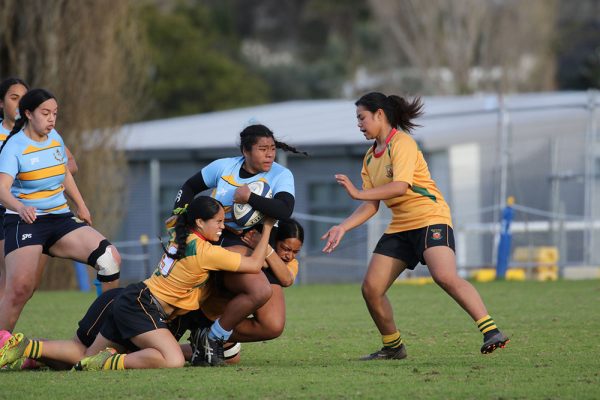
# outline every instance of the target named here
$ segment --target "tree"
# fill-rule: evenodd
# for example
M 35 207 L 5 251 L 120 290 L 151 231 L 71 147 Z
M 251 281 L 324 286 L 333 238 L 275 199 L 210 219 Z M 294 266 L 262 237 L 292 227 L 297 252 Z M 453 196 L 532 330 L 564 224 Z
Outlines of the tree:
M 266 102 L 268 98 L 268 89 L 262 80 L 250 71 L 239 58 L 238 44 L 232 32 L 224 30 L 227 26 L 227 14 L 220 13 L 221 18 L 214 18 L 219 9 L 210 9 L 195 1 L 185 2 L 167 2 L 171 7 L 157 7 L 153 4 L 145 5 L 141 20 L 145 28 L 150 51 L 150 80 L 149 85 L 151 101 L 144 115 L 149 119 L 199 113 Z M 219 21 L 220 26 L 214 21 Z
M 0 6 L 0 73 L 1 77 L 18 76 L 29 82 L 31 86 L 47 88 L 56 96 L 59 106 L 58 130 L 75 156 L 79 167 L 76 180 L 90 210 L 97 229 L 108 237 L 115 233 L 120 224 L 127 173 L 127 166 L 124 154 L 117 149 L 113 137 L 117 129 L 136 114 L 142 97 L 145 77 L 143 43 L 136 21 L 136 9 L 129 0 L 53 0 L 51 4 L 44 0 L 3 0 Z M 70 276 L 72 268 L 63 263 L 61 268 L 47 268 L 46 282 L 53 282 L 54 287 L 64 287 L 65 276 Z
M 410 65 L 419 72 L 422 90 L 427 93 L 461 94 L 481 90 L 499 89 L 504 91 L 539 90 L 552 88 L 554 69 L 551 47 L 553 36 L 556 4 L 555 0 L 530 0 L 526 2 L 515 0 L 494 1 L 488 0 L 369 0 L 374 14 L 385 27 L 391 43 L 408 59 Z

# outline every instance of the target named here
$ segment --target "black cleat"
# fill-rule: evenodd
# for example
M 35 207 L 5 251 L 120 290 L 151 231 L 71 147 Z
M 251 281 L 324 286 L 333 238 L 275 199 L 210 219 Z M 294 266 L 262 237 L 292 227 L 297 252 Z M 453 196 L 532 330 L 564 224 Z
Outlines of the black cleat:
M 208 335 L 210 331 L 210 328 L 204 328 L 202 329 L 198 329 L 192 332 L 190 336 L 190 341 L 192 348 L 192 356 L 190 360 L 191 365 L 196 366 L 220 366 L 225 364 L 223 341 L 218 339 L 214 340 L 210 339 Z
M 486 341 L 484 338 L 484 343 L 481 349 L 481 354 L 487 354 L 491 353 L 498 348 L 505 348 L 506 344 L 510 341 L 508 337 L 503 334 L 499 331 L 497 333 L 490 337 Z
M 406 345 L 402 344 L 397 348 L 382 347 L 380 350 L 366 356 L 360 358 L 359 360 L 363 361 L 374 360 L 396 360 L 403 359 L 407 357 Z

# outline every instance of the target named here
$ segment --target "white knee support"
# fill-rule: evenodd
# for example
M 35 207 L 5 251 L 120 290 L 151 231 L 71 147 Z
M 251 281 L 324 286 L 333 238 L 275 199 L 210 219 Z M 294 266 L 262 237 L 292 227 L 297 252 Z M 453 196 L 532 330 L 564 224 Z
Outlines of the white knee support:
M 104 239 L 99 245 L 98 248 L 91 253 L 88 259 L 88 264 L 93 267 L 98 271 L 97 276 L 98 280 L 102 282 L 111 282 L 118 279 L 120 274 L 120 267 L 118 263 L 115 259 L 109 246 L 111 245 L 108 240 Z

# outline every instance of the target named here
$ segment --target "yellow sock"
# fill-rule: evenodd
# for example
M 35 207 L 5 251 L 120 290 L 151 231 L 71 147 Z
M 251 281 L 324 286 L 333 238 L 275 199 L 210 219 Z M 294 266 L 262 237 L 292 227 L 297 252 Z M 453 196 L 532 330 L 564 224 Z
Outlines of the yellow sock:
M 125 354 L 115 354 L 107 359 L 103 367 L 104 370 L 124 370 L 125 368 L 124 364 Z
M 482 334 L 486 334 L 486 333 L 495 329 L 496 330 L 498 329 L 493 319 L 488 315 L 487 315 L 476 321 L 476 323 L 478 327 Z
M 397 348 L 401 346 L 403 342 L 399 331 L 398 330 L 394 333 L 389 335 L 382 335 L 382 342 L 384 347 Z
M 30 340 L 29 343 L 25 349 L 23 353 L 23 357 L 35 359 L 39 359 L 42 355 L 43 341 L 35 340 Z

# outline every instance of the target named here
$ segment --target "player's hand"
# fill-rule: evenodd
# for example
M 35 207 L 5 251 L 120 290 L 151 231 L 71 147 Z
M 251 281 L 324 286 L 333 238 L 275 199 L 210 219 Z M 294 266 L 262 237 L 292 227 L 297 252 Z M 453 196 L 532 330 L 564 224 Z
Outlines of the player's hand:
M 28 206 L 22 205 L 17 211 L 22 220 L 29 224 L 33 223 L 36 219 L 37 218 L 36 213 L 36 208 L 32 206 Z
M 327 241 L 325 246 L 322 250 L 323 252 L 330 253 L 338 246 L 346 231 L 341 225 L 335 225 L 328 230 L 321 238 L 321 240 L 325 240 Z
M 234 193 L 233 202 L 240 204 L 244 204 L 248 203 L 249 198 L 251 193 L 252 193 L 250 189 L 247 185 L 243 185 L 243 186 L 238 187 Z
M 339 185 L 343 186 L 351 198 L 355 199 L 359 199 L 358 198 L 360 191 L 358 190 L 347 176 L 342 174 L 338 174 L 334 175 L 336 180 Z
M 92 226 L 92 222 L 91 215 L 86 205 L 85 204 L 77 208 L 77 217 L 85 222 L 90 226 Z
M 250 230 L 245 232 L 241 237 L 242 242 L 243 242 L 249 247 L 252 249 L 255 249 L 262 236 L 258 231 L 254 229 L 250 229 Z

